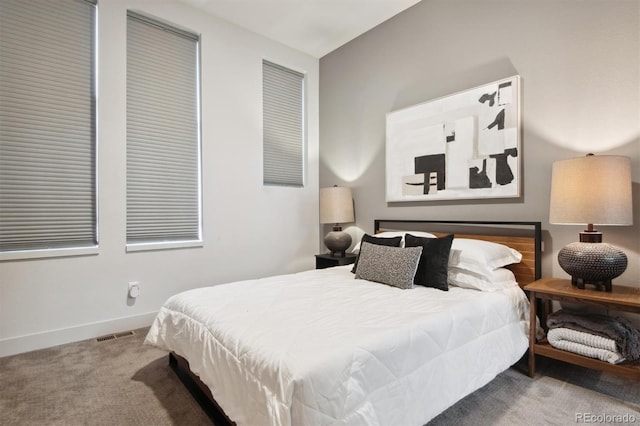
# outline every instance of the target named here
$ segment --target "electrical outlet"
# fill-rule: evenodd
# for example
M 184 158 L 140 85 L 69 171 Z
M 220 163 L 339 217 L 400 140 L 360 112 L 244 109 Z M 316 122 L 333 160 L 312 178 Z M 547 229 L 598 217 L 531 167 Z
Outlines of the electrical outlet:
M 138 297 L 140 293 L 140 287 L 139 282 L 129 282 L 128 287 L 128 297 L 132 299 L 134 299 Z

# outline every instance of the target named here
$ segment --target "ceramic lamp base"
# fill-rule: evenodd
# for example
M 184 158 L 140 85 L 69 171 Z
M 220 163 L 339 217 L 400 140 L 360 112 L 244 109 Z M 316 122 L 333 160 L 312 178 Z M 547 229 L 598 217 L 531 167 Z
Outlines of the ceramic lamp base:
M 348 249 L 352 242 L 351 236 L 347 233 L 341 230 L 341 227 L 334 227 L 324 238 L 324 242 L 327 248 L 331 251 L 331 255 L 335 257 L 345 257 L 346 249 Z
M 617 277 L 623 273 L 627 267 L 627 258 L 624 252 L 616 247 L 606 243 L 575 242 L 569 244 L 560 250 L 558 254 L 558 261 L 563 270 L 572 276 L 572 284 L 580 289 L 584 289 L 584 284 L 590 284 L 595 285 L 597 290 L 612 291 L 612 279 Z

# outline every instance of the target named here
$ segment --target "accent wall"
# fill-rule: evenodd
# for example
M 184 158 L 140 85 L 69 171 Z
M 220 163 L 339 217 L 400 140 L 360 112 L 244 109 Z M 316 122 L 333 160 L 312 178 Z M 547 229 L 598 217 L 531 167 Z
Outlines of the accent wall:
M 543 276 L 568 277 L 557 264 L 557 253 L 564 245 L 577 240 L 582 226 L 549 225 L 549 207 L 551 168 L 554 161 L 592 153 L 629 156 L 632 160 L 634 226 L 599 226 L 605 241 L 620 247 L 628 255 L 629 267 L 614 283 L 640 287 L 640 3 L 636 0 L 552 0 L 423 0 L 417 4 L 322 58 L 320 64 L 320 187 L 336 185 L 352 187 L 355 204 L 356 223 L 348 229 L 356 241 L 363 232 L 372 232 L 374 219 L 407 219 L 541 221 L 543 226 Z M 385 198 L 385 120 L 388 113 L 515 75 L 521 76 L 522 157 L 522 197 L 509 199 L 457 200 L 386 203 Z

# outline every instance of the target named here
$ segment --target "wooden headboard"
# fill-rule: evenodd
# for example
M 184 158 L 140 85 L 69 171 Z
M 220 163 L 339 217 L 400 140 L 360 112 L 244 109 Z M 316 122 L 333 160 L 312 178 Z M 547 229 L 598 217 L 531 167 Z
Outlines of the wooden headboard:
M 378 219 L 374 222 L 375 233 L 387 231 L 422 231 L 431 233 L 437 236 L 453 234 L 458 238 L 478 239 L 502 244 L 518 250 L 523 256 L 520 263 L 508 266 L 513 271 L 517 281 L 521 287 L 541 278 L 541 222 L 533 222 L 459 221 L 408 220 Z

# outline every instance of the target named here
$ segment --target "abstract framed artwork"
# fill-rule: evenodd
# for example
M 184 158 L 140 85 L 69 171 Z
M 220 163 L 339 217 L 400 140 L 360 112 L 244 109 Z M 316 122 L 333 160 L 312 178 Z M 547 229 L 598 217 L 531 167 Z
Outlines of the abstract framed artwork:
M 521 141 L 520 118 L 520 76 L 514 76 L 468 90 L 388 113 L 386 119 L 386 202 L 500 198 L 520 197 Z

